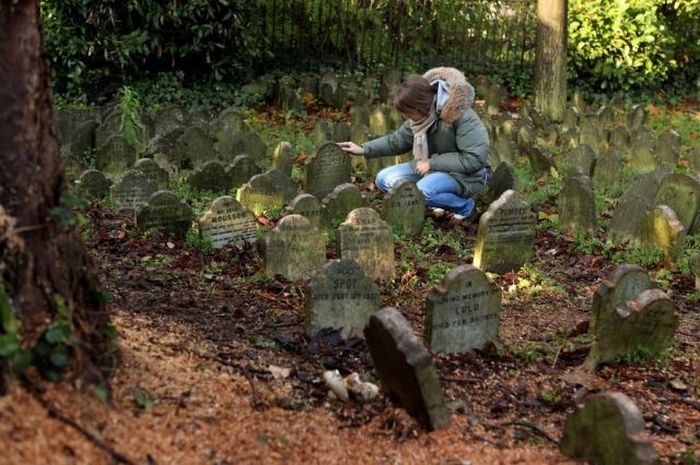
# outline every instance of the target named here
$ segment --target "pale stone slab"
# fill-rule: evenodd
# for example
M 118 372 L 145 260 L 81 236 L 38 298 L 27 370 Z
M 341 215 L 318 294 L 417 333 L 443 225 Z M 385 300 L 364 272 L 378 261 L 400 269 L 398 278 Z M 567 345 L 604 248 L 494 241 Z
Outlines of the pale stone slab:
M 291 281 L 301 280 L 310 276 L 312 272 L 321 267 L 326 261 L 325 239 L 321 233 L 309 223 L 307 219 L 300 215 L 289 215 L 282 218 L 277 225 L 267 236 L 265 240 L 264 263 L 265 272 L 268 276 L 273 277 L 278 274 Z
M 381 219 L 378 213 L 370 208 L 360 208 L 350 212 L 345 221 L 337 228 L 338 246 L 339 253 L 342 258 L 351 258 L 358 262 L 365 272 L 375 280 L 388 281 L 394 275 L 394 245 L 393 234 L 389 225 Z

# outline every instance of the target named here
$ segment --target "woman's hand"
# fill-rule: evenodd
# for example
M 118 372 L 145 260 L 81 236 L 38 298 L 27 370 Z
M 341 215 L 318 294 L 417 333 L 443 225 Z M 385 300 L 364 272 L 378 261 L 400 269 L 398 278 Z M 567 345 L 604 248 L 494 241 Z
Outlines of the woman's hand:
M 416 167 L 415 169 L 417 173 L 418 174 L 422 176 L 423 176 L 429 172 L 431 168 L 430 161 L 428 160 L 421 160 L 416 163 Z
M 340 142 L 336 144 L 342 149 L 342 150 L 351 154 L 352 155 L 364 155 L 365 153 L 364 149 L 360 146 L 352 142 Z

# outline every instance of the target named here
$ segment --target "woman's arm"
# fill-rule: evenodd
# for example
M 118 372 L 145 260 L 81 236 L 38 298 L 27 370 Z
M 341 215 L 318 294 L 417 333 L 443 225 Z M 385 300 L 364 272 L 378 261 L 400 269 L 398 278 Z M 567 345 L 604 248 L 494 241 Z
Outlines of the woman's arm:
M 401 127 L 394 132 L 362 144 L 366 157 L 369 158 L 392 155 L 396 155 L 410 151 L 413 145 L 413 134 L 410 128 L 410 124 L 407 120 Z

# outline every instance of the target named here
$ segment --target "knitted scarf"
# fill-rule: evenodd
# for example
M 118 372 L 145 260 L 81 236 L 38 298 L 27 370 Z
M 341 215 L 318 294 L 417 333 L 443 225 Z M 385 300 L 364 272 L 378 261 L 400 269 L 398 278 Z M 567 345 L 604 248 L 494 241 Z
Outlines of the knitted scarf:
M 428 130 L 434 122 L 438 119 L 438 115 L 436 111 L 436 95 L 430 107 L 430 113 L 422 119 L 417 121 L 411 120 L 410 126 L 413 133 L 413 145 L 412 152 L 415 161 L 428 160 L 429 156 L 428 150 L 427 133 Z

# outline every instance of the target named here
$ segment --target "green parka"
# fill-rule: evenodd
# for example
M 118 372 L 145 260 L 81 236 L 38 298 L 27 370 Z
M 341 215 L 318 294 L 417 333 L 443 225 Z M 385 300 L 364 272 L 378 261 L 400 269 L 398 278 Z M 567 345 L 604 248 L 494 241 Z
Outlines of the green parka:
M 489 138 L 488 131 L 472 108 L 474 94 L 473 87 L 467 83 L 462 73 L 453 68 L 437 68 L 427 72 L 424 76 L 431 82 L 439 79 L 443 80 L 449 85 L 450 91 L 449 96 L 440 112 L 439 119 L 429 129 L 427 133 L 431 171 L 447 172 L 463 187 L 462 196 L 469 197 L 485 192 L 487 188 L 482 181 L 481 169 L 489 166 Z M 410 122 L 406 121 L 399 129 L 392 133 L 366 143 L 362 145 L 368 158 L 401 154 L 412 151 L 413 141 L 413 134 L 410 127 Z

